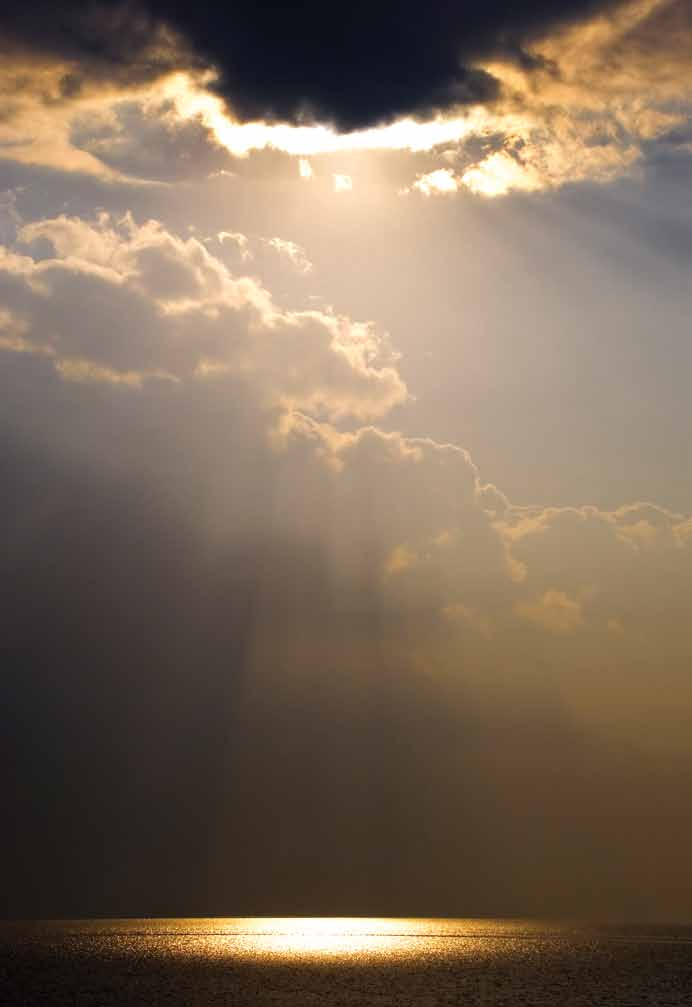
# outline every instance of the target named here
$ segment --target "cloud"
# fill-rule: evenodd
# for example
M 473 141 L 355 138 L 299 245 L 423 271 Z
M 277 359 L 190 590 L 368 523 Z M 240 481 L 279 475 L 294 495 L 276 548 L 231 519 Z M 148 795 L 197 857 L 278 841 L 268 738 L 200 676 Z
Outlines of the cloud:
M 574 728 L 618 746 L 632 746 L 644 759 L 688 758 L 689 740 L 673 710 L 682 695 L 692 701 L 687 671 L 692 639 L 686 608 L 692 584 L 690 519 L 653 504 L 637 503 L 611 511 L 595 508 L 516 507 L 493 486 L 483 483 L 469 454 L 459 448 L 372 427 L 345 432 L 301 414 L 285 414 L 274 443 L 293 471 L 319 463 L 325 480 L 310 495 L 322 500 L 308 520 L 318 528 L 320 508 L 326 505 L 329 515 L 320 546 L 333 580 L 331 602 L 343 620 L 376 618 L 378 655 L 398 668 L 413 668 L 437 689 L 461 690 L 497 714 L 509 704 L 543 704 L 548 695 L 557 695 Z M 660 696 L 653 709 L 650 690 Z
M 578 181 L 608 182 L 629 172 L 646 157 L 649 145 L 666 137 L 688 120 L 692 97 L 691 20 L 688 5 L 678 0 L 634 0 L 602 9 L 582 21 L 552 31 L 530 41 L 525 48 L 523 61 L 494 59 L 483 66 L 502 83 L 502 98 L 495 110 L 508 116 L 487 154 L 469 168 L 461 178 L 470 189 L 492 196 L 511 191 L 532 191 Z
M 27 793 L 36 793 L 34 753 L 23 747 L 27 709 L 43 741 L 39 769 L 72 810 L 86 798 L 100 832 L 111 836 L 112 802 L 103 800 L 103 779 L 119 787 L 118 818 L 136 822 L 113 856 L 139 893 L 182 892 L 170 874 L 140 861 L 142 822 L 156 835 L 172 836 L 170 854 L 180 860 L 188 846 L 174 827 L 182 801 L 191 821 L 214 821 L 203 837 L 222 846 L 217 859 L 206 857 L 215 888 L 237 896 L 245 871 L 235 873 L 238 857 L 261 873 L 267 849 L 236 840 L 233 823 L 241 812 L 260 841 L 278 808 L 303 850 L 325 842 L 349 884 L 334 881 L 333 904 L 346 907 L 366 856 L 391 864 L 392 834 L 398 835 L 396 877 L 442 913 L 451 874 L 467 894 L 481 854 L 496 881 L 500 905 L 510 884 L 521 906 L 593 909 L 592 891 L 571 880 L 587 835 L 594 850 L 589 875 L 608 880 L 625 823 L 645 804 L 665 809 L 656 851 L 670 851 L 668 880 L 687 862 L 690 829 L 669 829 L 685 805 L 667 781 L 690 768 L 689 728 L 681 712 L 692 700 L 689 678 L 692 521 L 653 503 L 637 502 L 618 508 L 517 506 L 482 476 L 468 450 L 384 427 L 405 390 L 386 340 L 373 326 L 321 312 L 285 311 L 242 261 L 242 252 L 270 252 L 261 239 L 228 229 L 220 241 L 181 236 L 157 222 L 103 216 L 87 219 L 64 216 L 17 224 L 18 238 L 0 259 L 3 518 L 7 527 L 7 663 L 2 700 L 21 729 L 10 747 Z M 86 861 L 54 822 L 60 859 L 71 864 L 70 885 L 101 892 L 103 849 Z M 652 856 L 647 832 L 621 869 L 623 890 L 633 887 Z M 50 809 L 29 813 L 20 801 L 21 861 Z M 287 902 L 298 911 L 306 875 L 283 875 Z M 60 903 L 60 891 L 37 851 L 42 893 Z M 65 782 L 87 752 L 95 775 L 78 774 L 79 802 Z M 389 899 L 379 868 L 362 888 Z M 492 911 L 485 877 L 476 893 L 478 908 Z M 657 892 L 650 903 L 668 912 L 679 903 Z M 617 892 L 597 904 L 629 913 Z M 451 837 L 449 853 L 433 856 L 440 833 Z M 242 269 L 230 269 L 219 257 L 235 249 Z M 276 891 L 273 881 L 258 890 L 268 907 Z M 16 885 L 13 905 L 27 905 L 26 886 Z M 515 831 L 510 864 L 505 841 L 487 842 Z M 106 910 L 125 910 L 118 890 Z M 555 904 L 555 870 L 565 886 Z M 338 794 L 325 810 L 319 794 Z M 259 899 L 255 880 L 243 897 Z M 384 800 L 396 784 L 394 811 Z
M 411 188 L 416 190 L 426 196 L 437 194 L 446 194 L 459 192 L 459 180 L 451 169 L 439 168 L 425 174 L 419 175 Z
M 571 633 L 577 630 L 583 623 L 583 616 L 582 607 L 579 601 L 568 597 L 564 592 L 551 588 L 535 601 L 526 601 L 517 604 L 516 611 L 518 615 L 542 628 L 555 633 Z
M 334 525 L 324 547 L 347 584 L 374 583 L 387 612 L 408 611 L 412 635 L 443 620 L 479 626 L 479 636 L 502 650 L 520 623 L 551 629 L 554 637 L 623 631 L 623 646 L 629 646 L 631 628 L 650 631 L 652 641 L 666 631 L 681 643 L 687 630 L 678 620 L 679 600 L 692 585 L 690 520 L 652 504 L 636 503 L 618 509 L 515 507 L 496 487 L 482 482 L 469 453 L 456 446 L 370 427 L 347 430 L 333 425 L 339 419 L 384 418 L 407 394 L 386 338 L 371 325 L 322 311 L 283 311 L 258 279 L 233 272 L 196 237 L 181 238 L 153 220 L 143 224 L 102 214 L 96 221 L 62 216 L 20 225 L 15 248 L 3 250 L 0 267 L 3 306 L 0 347 L 6 355 L 39 360 L 66 382 L 150 394 L 163 387 L 233 396 L 241 385 L 255 402 L 258 428 L 272 427 L 274 449 L 297 469 L 318 465 L 316 507 L 329 505 Z M 238 232 L 222 232 L 222 244 L 233 244 L 241 254 L 264 247 L 283 257 L 287 249 L 252 241 Z M 292 527 L 301 524 L 306 500 L 301 493 L 283 515 Z
M 0 81 L 3 115 L 0 124 L 0 149 L 4 156 L 28 165 L 43 165 L 116 181 L 128 173 L 108 164 L 108 154 L 113 153 L 116 162 L 125 154 L 137 160 L 136 144 L 131 143 L 133 110 L 144 112 L 156 100 L 157 88 L 175 70 L 201 71 L 203 65 L 173 30 L 136 3 L 104 3 L 97 5 L 65 4 L 58 8 L 41 1 L 30 9 L 15 1 L 4 6 L 0 19 L 0 32 L 4 55 Z M 139 122 L 140 130 L 151 129 L 153 122 L 144 115 Z M 159 132 L 159 147 L 165 133 Z
M 494 487 L 483 483 L 468 453 L 459 448 L 367 427 L 348 434 L 298 413 L 285 415 L 277 435 L 284 450 L 310 449 L 336 480 L 344 524 L 357 520 L 362 499 L 368 498 L 368 523 L 377 529 L 370 559 L 383 573 L 382 587 L 394 605 L 452 616 L 472 612 L 495 627 L 494 637 L 510 639 L 516 628 L 516 617 L 562 636 L 584 629 L 596 634 L 636 625 L 639 633 L 650 632 L 652 644 L 664 627 L 685 637 L 687 625 L 678 621 L 682 600 L 692 584 L 690 519 L 652 504 L 631 504 L 610 512 L 596 508 L 516 508 Z M 353 543 L 340 528 L 344 552 L 354 552 Z
M 444 109 L 414 118 L 402 118 L 362 130 L 337 130 L 323 124 L 283 124 L 260 120 L 245 125 L 233 122 L 215 97 L 201 93 L 190 79 L 181 76 L 171 94 L 180 115 L 200 114 L 222 145 L 237 155 L 270 144 L 295 155 L 326 154 L 350 150 L 430 150 L 443 159 L 443 165 L 418 176 L 412 187 L 428 195 L 465 190 L 484 196 L 500 196 L 512 192 L 535 192 L 577 182 L 607 183 L 635 171 L 661 142 L 685 146 L 674 133 L 687 122 L 692 101 L 692 61 L 689 56 L 692 24 L 681 0 L 629 0 L 623 3 L 572 11 L 568 22 L 537 21 L 523 41 L 517 35 L 512 46 L 495 45 L 491 59 L 479 58 L 478 67 L 498 85 L 495 91 L 467 107 L 451 100 Z
M 274 251 L 283 259 L 288 261 L 299 273 L 304 275 L 312 271 L 313 265 L 307 257 L 303 248 L 299 245 L 292 241 L 278 237 L 274 237 L 266 240 L 267 247 Z
M 54 34 L 52 8 L 14 45 L 1 71 L 7 104 L 4 157 L 78 174 L 72 179 L 21 169 L 14 176 L 36 187 L 25 199 L 15 188 L 0 196 L 0 460 L 6 626 L 2 701 L 11 725 L 8 762 L 17 767 L 16 828 L 3 835 L 29 873 L 12 875 L 14 905 L 25 915 L 29 890 L 43 893 L 29 915 L 67 911 L 60 878 L 106 911 L 129 911 L 134 897 L 162 906 L 172 891 L 189 912 L 200 891 L 214 890 L 255 912 L 281 894 L 286 906 L 304 912 L 315 858 L 331 850 L 330 912 L 358 894 L 396 911 L 391 888 L 438 912 L 456 911 L 446 893 L 463 891 L 476 912 L 506 911 L 509 891 L 520 910 L 639 913 L 642 875 L 653 870 L 661 881 L 643 907 L 679 908 L 691 826 L 678 782 L 689 774 L 692 635 L 692 519 L 650 501 L 604 507 L 520 507 L 481 475 L 471 454 L 458 445 L 410 433 L 421 414 L 408 408 L 403 369 L 387 335 L 371 322 L 301 306 L 317 273 L 336 296 L 356 244 L 331 229 L 343 205 L 315 233 L 301 221 L 331 189 L 334 171 L 353 171 L 365 196 L 386 158 L 346 157 L 345 151 L 397 150 L 397 183 L 431 197 L 396 205 L 410 220 L 371 218 L 383 246 L 412 225 L 457 211 L 432 196 L 540 191 L 577 180 L 605 182 L 644 163 L 653 144 L 678 144 L 687 91 L 686 23 L 679 3 L 624 18 L 621 8 L 547 27 L 542 12 L 500 45 L 468 43 L 486 74 L 436 90 L 412 77 L 409 92 L 389 103 L 395 73 L 370 100 L 365 85 L 380 69 L 395 70 L 397 52 L 364 67 L 362 92 L 337 96 L 331 120 L 300 119 L 289 79 L 283 101 L 291 122 L 233 120 L 233 82 L 225 56 L 216 81 L 170 32 L 143 20 L 141 43 L 128 30 L 98 45 L 105 21 L 93 21 L 92 58 L 80 59 L 84 37 Z M 481 340 L 487 290 L 471 281 L 486 265 L 480 245 L 478 271 L 459 279 L 467 312 L 439 316 L 439 299 L 419 310 L 421 340 L 441 322 Z M 278 814 L 307 865 L 303 873 L 272 868 L 265 841 Z M 251 78 L 234 82 L 247 109 L 272 107 L 266 63 L 254 98 Z M 63 818 L 78 816 L 86 803 L 96 841 L 76 850 Z M 393 290 L 434 290 L 414 255 L 410 273 L 392 275 Z M 428 117 L 374 121 L 375 111 L 410 103 Z M 103 894 L 103 836 L 118 878 L 112 899 Z M 292 188 L 286 198 L 265 198 L 280 163 Z M 236 180 L 264 171 L 257 206 Z M 158 194 L 165 193 L 178 227 L 160 222 Z M 368 237 L 354 199 L 352 240 Z M 135 214 L 96 213 L 95 206 L 137 205 Z M 649 806 L 658 810 L 641 833 L 630 825 Z M 313 85 L 324 117 L 332 106 L 316 75 Z M 157 836 L 155 855 L 142 855 L 142 835 Z M 45 858 L 46 822 L 55 841 L 55 861 Z M 501 254 L 488 277 L 512 276 Z M 310 159 L 312 184 L 289 157 Z M 192 864 L 180 879 L 159 866 Z M 433 260 L 448 263 L 448 245 L 441 239 Z M 136 178 L 166 180 L 166 186 L 133 186 Z M 198 187 L 168 184 L 189 176 L 204 180 Z M 239 158 L 274 141 L 280 150 Z M 467 246 L 476 248 L 471 210 Z M 212 169 L 235 174 L 206 182 Z M 623 857 L 624 828 L 635 833 Z M 238 818 L 251 830 L 236 841 Z M 514 483 L 532 486 L 529 468 Z M 584 848 L 591 885 L 583 886 Z
M 406 388 L 396 369 L 396 357 L 373 325 L 318 311 L 283 311 L 275 305 L 269 292 L 255 278 L 234 275 L 195 238 L 181 239 L 153 220 L 138 226 L 130 216 L 117 221 L 104 214 L 96 222 L 63 216 L 26 224 L 19 230 L 19 248 L 35 249 L 33 254 L 3 250 L 0 260 L 0 288 L 16 335 L 4 342 L 5 349 L 51 356 L 59 373 L 70 380 L 117 381 L 133 385 L 161 377 L 190 382 L 243 378 L 267 408 L 301 409 L 332 418 L 349 415 L 361 418 L 381 415 L 406 398 Z M 289 251 L 305 266 L 297 247 L 289 243 Z
M 15 824 L 0 839 L 9 875 L 5 905 L 40 916 L 59 908 L 127 914 L 129 900 L 181 902 L 208 912 L 207 886 L 246 911 L 271 910 L 279 881 L 283 900 L 296 913 L 348 911 L 355 892 L 364 911 L 376 912 L 373 897 L 403 912 L 384 877 L 406 880 L 406 900 L 426 901 L 437 912 L 451 912 L 459 890 L 475 912 L 514 906 L 595 911 L 682 913 L 688 893 L 673 882 L 686 874 L 690 817 L 678 785 L 690 747 L 656 756 L 643 747 L 676 722 L 674 711 L 658 705 L 667 690 L 638 687 L 641 671 L 630 664 L 624 682 L 602 665 L 581 694 L 574 693 L 573 646 L 585 633 L 509 635 L 503 623 L 483 635 L 484 608 L 465 605 L 426 622 L 410 610 L 382 610 L 372 581 L 353 594 L 325 557 L 320 538 L 341 533 L 330 507 L 330 483 L 343 477 L 309 455 L 270 456 L 281 472 L 278 486 L 262 474 L 261 448 L 234 413 L 222 413 L 212 439 L 203 419 L 208 396 L 189 397 L 183 424 L 180 397 L 173 408 L 138 410 L 139 395 L 124 403 L 104 386 L 71 386 L 74 435 L 108 418 L 88 462 L 55 453 L 55 427 L 46 450 L 3 436 L 1 515 L 12 530 L 2 557 L 13 577 L 6 601 L 6 662 L 0 688 L 11 729 L 3 735 L 22 794 L 7 793 Z M 188 469 L 210 449 L 214 471 L 230 470 L 224 504 L 232 538 L 206 540 L 207 529 L 178 513 L 163 474 L 173 462 L 195 500 L 206 468 Z M 358 458 L 390 463 L 389 478 L 422 463 L 426 480 L 467 471 L 462 454 L 421 449 L 417 463 L 402 442 L 370 433 L 359 437 Z M 302 901 L 316 859 L 327 840 L 332 870 L 324 904 Z M 137 479 L 108 476 L 102 461 L 145 444 L 147 464 Z M 268 858 L 266 839 L 276 815 L 307 858 Z M 357 499 L 360 555 L 370 546 L 367 493 Z M 623 829 L 651 806 L 657 815 L 622 848 Z M 63 821 L 84 813 L 87 842 L 78 850 Z M 280 523 L 295 500 L 310 514 L 298 528 Z M 42 402 L 58 393 L 46 422 L 60 414 L 60 382 L 42 385 Z M 640 901 L 642 870 L 656 867 L 657 885 Z M 571 875 L 575 864 L 583 864 L 587 846 L 590 887 Z M 103 890 L 104 852 L 119 883 Z M 170 872 L 169 861 L 190 863 L 184 872 Z M 69 869 L 68 889 L 53 869 Z M 376 499 L 389 476 L 374 484 Z
M 220 244 L 230 242 L 237 250 L 241 261 L 247 261 L 253 259 L 253 254 L 249 247 L 249 240 L 247 236 L 239 232 L 220 231 L 217 235 L 217 239 Z
M 557 25 L 582 18 L 598 6 L 590 0 L 538 0 L 529 10 L 503 0 L 457 8 L 450 5 L 431 18 L 428 11 L 413 3 L 380 5 L 365 18 L 340 19 L 338 52 L 330 44 L 334 30 L 334 12 L 313 1 L 287 13 L 277 5 L 271 11 L 272 32 L 267 32 L 267 14 L 248 5 L 200 11 L 197 5 L 160 0 L 131 4 L 108 2 L 87 9 L 73 1 L 62 5 L 59 13 L 46 1 L 33 6 L 31 13 L 15 0 L 3 8 L 2 26 L 9 44 L 19 52 L 29 49 L 82 67 L 65 75 L 64 92 L 78 92 L 84 75 L 109 82 L 150 81 L 172 68 L 216 67 L 219 77 L 216 87 L 238 121 L 301 122 L 311 119 L 336 124 L 341 133 L 403 117 L 426 118 L 435 110 L 490 101 L 498 94 L 497 80 L 482 67 L 481 59 L 495 53 L 526 60 L 527 43 Z
M 321 62 L 312 60 L 300 101 L 290 93 L 290 73 L 271 102 L 276 77 L 255 70 L 244 84 L 243 51 L 231 70 L 225 45 L 215 63 L 212 49 L 200 45 L 200 25 L 177 6 L 175 13 L 157 5 L 148 13 L 109 4 L 90 18 L 78 15 L 75 30 L 52 29 L 50 13 L 33 49 L 20 17 L 10 16 L 6 31 L 14 39 L 0 75 L 6 111 L 0 130 L 5 156 L 24 163 L 89 174 L 106 182 L 168 182 L 192 174 L 218 177 L 235 160 L 260 150 L 280 151 L 299 160 L 298 177 L 313 178 L 311 158 L 352 152 L 399 151 L 410 154 L 431 152 L 430 170 L 418 173 L 409 187 L 430 196 L 465 191 L 492 198 L 514 192 L 532 193 L 580 182 L 608 183 L 641 170 L 663 150 L 687 156 L 689 141 L 685 129 L 692 103 L 692 25 L 684 0 L 631 0 L 599 6 L 589 3 L 532 5 L 531 16 L 497 2 L 487 11 L 447 13 L 454 23 L 444 42 L 470 60 L 445 92 L 430 84 L 437 101 L 393 101 L 387 114 L 375 112 L 390 86 L 394 95 L 404 85 L 415 88 L 408 57 L 401 78 L 389 78 L 380 98 L 364 86 L 360 63 L 358 88 L 352 94 L 341 79 L 338 94 L 328 96 Z M 103 36 L 112 18 L 127 25 L 123 38 L 133 38 L 130 48 Z M 328 168 L 337 192 L 348 190 L 350 176 Z M 238 18 L 243 32 L 256 30 L 236 6 L 228 18 Z M 406 33 L 418 22 L 421 13 L 410 10 Z M 343 102 L 342 113 L 328 114 L 332 101 Z M 319 17 L 306 37 L 319 36 Z M 435 77 L 443 67 L 432 64 L 427 70 Z M 396 24 L 404 24 L 407 13 L 397 12 Z

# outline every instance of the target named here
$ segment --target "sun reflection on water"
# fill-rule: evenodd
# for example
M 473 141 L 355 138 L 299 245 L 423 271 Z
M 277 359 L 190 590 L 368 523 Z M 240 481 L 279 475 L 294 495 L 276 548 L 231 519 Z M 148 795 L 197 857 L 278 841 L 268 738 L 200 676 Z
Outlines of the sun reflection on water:
M 289 918 L 256 918 L 243 921 L 247 926 L 247 933 L 257 951 L 278 954 L 308 954 L 322 956 L 345 954 L 382 953 L 390 954 L 403 949 L 409 943 L 411 934 L 402 933 L 402 920 L 382 918 L 342 917 L 315 917 Z
M 229 960 L 292 965 L 298 962 L 343 961 L 373 964 L 438 958 L 494 954 L 508 947 L 533 946 L 537 941 L 573 939 L 570 925 L 527 920 L 494 920 L 375 917 L 221 917 L 217 918 L 198 918 L 65 921 L 59 925 L 66 933 L 105 942 L 105 946 L 145 950 L 150 954 L 213 961 Z

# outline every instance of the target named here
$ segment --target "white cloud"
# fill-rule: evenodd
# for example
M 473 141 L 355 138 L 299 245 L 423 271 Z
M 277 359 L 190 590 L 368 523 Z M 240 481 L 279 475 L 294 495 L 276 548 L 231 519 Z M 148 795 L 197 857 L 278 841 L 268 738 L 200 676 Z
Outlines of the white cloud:
M 276 306 L 269 292 L 255 278 L 234 275 L 195 238 L 180 239 L 154 220 L 138 226 L 129 215 L 117 221 L 104 214 L 95 223 L 64 216 L 27 224 L 19 232 L 20 243 L 29 250 L 37 240 L 51 243 L 53 255 L 39 260 L 30 255 L 4 251 L 0 260 L 0 287 L 8 312 L 21 329 L 22 347 L 53 356 L 57 370 L 65 377 L 113 382 L 119 373 L 123 382 L 132 386 L 152 377 L 171 376 L 180 381 L 241 379 L 254 389 L 266 407 L 304 410 L 319 416 L 367 418 L 382 415 L 407 395 L 386 337 L 371 324 L 320 311 L 285 311 Z M 288 249 L 301 265 L 300 250 L 289 242 Z
M 412 189 L 414 189 L 426 196 L 456 193 L 459 189 L 460 183 L 452 170 L 443 168 L 438 168 L 426 174 L 419 175 L 412 185 Z
M 249 242 L 247 236 L 239 232 L 220 231 L 217 236 L 217 240 L 221 244 L 229 242 L 237 248 L 242 261 L 248 261 L 253 258 L 252 253 L 249 248 Z
M 282 258 L 289 261 L 298 272 L 304 275 L 312 271 L 313 265 L 307 256 L 304 249 L 299 245 L 289 240 L 278 237 L 274 237 L 266 240 L 267 246 L 278 254 Z

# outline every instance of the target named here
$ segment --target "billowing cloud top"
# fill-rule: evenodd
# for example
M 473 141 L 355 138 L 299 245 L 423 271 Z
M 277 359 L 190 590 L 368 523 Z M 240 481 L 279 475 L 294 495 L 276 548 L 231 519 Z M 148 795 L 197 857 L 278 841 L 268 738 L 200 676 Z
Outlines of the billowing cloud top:
M 115 224 L 104 214 L 93 224 L 65 216 L 26 225 L 18 233 L 19 243 L 30 247 L 43 241 L 54 249 L 50 256 L 37 261 L 29 255 L 5 252 L 0 259 L 5 349 L 47 356 L 66 377 L 141 384 L 145 380 L 217 379 L 229 373 L 261 376 L 258 387 L 266 404 L 307 409 L 333 418 L 348 415 L 364 418 L 384 414 L 406 397 L 406 388 L 388 358 L 386 342 L 371 326 L 317 311 L 287 312 L 276 309 L 268 292 L 252 277 L 235 278 L 197 239 L 179 240 L 153 221 L 139 227 L 128 217 Z M 85 323 L 83 312 L 93 304 L 99 320 L 95 327 Z M 294 247 L 288 242 L 288 252 L 295 257 Z

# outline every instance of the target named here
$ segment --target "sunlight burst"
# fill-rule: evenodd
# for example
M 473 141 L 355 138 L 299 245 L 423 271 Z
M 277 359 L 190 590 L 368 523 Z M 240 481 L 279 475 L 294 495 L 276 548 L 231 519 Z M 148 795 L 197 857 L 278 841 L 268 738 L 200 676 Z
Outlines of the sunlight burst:
M 323 124 L 297 125 L 258 121 L 242 123 L 235 122 L 228 116 L 222 99 L 205 89 L 213 78 L 208 75 L 196 80 L 188 73 L 180 72 L 170 76 L 164 87 L 164 96 L 182 119 L 199 119 L 214 135 L 218 143 L 236 157 L 245 157 L 252 151 L 269 147 L 300 157 L 356 151 L 393 150 L 418 152 L 432 149 L 443 144 L 455 144 L 467 137 L 481 133 L 488 128 L 489 115 L 481 106 L 475 106 L 462 116 L 452 117 L 437 116 L 427 121 L 404 118 L 387 124 L 341 134 L 332 127 Z

